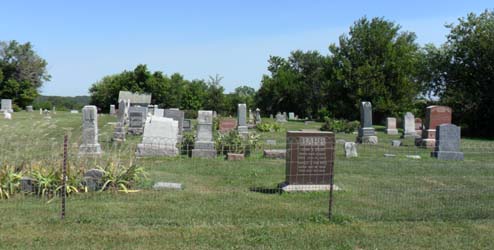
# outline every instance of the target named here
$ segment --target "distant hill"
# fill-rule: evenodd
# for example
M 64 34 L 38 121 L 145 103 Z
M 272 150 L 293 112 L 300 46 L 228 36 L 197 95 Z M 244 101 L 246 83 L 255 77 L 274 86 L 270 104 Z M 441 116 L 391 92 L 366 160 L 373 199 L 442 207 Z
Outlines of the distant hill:
M 77 96 L 73 97 L 57 96 L 38 96 L 33 102 L 33 108 L 36 109 L 42 108 L 43 109 L 50 109 L 54 106 L 59 110 L 65 110 L 78 109 L 76 110 L 82 109 L 83 105 L 88 105 L 90 101 L 90 96 Z

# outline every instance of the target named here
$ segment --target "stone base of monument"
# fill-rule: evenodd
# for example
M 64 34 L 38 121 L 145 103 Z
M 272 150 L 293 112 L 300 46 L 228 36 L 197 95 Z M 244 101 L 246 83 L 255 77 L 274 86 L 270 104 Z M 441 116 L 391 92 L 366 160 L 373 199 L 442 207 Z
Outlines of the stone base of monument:
M 462 152 L 441 151 L 433 151 L 435 152 L 431 152 L 431 156 L 436 158 L 440 160 L 464 160 L 464 153 Z
M 157 182 L 153 185 L 153 189 L 156 190 L 183 190 L 183 184 L 179 183 L 165 182 Z
M 238 126 L 238 133 L 242 135 L 244 135 L 248 134 L 248 126 Z
M 79 150 L 79 156 L 100 156 L 102 153 L 100 144 L 87 144 L 85 145 L 80 145 Z
M 194 145 L 194 149 L 192 151 L 192 157 L 195 158 L 216 158 L 217 154 L 217 152 L 214 146 L 214 142 L 210 141 L 196 141 Z
M 326 191 L 330 191 L 331 187 L 332 186 L 328 184 L 308 185 L 310 184 L 303 185 L 297 184 L 295 185 L 284 182 L 279 185 L 279 187 L 282 191 L 287 192 L 311 192 Z M 333 191 L 339 191 L 342 189 L 335 185 L 333 185 Z
M 270 150 L 264 150 L 263 152 L 263 156 L 264 158 L 275 159 L 285 159 L 286 157 L 286 150 L 284 149 L 274 149 Z
M 227 160 L 232 161 L 236 161 L 243 160 L 245 159 L 245 155 L 243 154 L 231 153 L 227 153 Z
M 396 129 L 386 129 L 386 134 L 391 135 L 398 135 L 398 130 Z
M 417 138 L 415 142 L 416 146 L 424 147 L 425 148 L 431 149 L 435 148 L 436 140 L 434 139 L 429 139 Z
M 142 144 L 142 143 L 137 145 L 136 154 L 136 156 L 140 157 L 151 156 L 177 156 L 179 153 L 179 151 L 175 145 L 166 145 L 146 144 Z
M 361 136 L 363 137 L 358 136 L 356 141 L 358 142 L 356 143 L 367 144 L 377 144 L 378 142 L 378 137 L 376 136 Z
M 143 128 L 137 128 L 129 127 L 127 133 L 135 135 L 142 135 L 143 133 Z

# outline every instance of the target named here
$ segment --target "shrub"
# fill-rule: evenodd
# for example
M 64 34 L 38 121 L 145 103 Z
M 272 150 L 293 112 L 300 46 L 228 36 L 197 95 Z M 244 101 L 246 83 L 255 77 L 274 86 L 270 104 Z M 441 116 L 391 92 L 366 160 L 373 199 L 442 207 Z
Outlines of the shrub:
M 219 133 L 215 140 L 215 145 L 217 150 L 220 154 L 235 153 L 246 154 L 244 155 L 249 156 L 252 149 L 255 149 L 258 145 L 259 137 L 260 136 L 254 133 L 251 133 L 245 138 L 240 135 L 237 131 L 233 130 L 228 133 L 223 134 Z
M 280 125 L 276 123 L 260 123 L 256 125 L 256 129 L 261 132 L 277 132 L 281 130 L 282 129 L 281 125 Z
M 347 133 L 351 133 L 355 131 L 359 128 L 360 124 L 360 122 L 356 121 L 349 121 L 342 119 L 343 120 L 333 119 L 326 117 L 324 123 L 320 129 L 322 131 L 330 131 L 338 133 L 341 132 Z

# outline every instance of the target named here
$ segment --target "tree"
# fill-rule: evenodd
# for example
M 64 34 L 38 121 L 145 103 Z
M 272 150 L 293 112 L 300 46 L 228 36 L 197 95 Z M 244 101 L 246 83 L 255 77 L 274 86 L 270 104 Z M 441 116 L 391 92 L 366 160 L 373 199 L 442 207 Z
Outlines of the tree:
M 429 94 L 440 97 L 440 103 L 451 106 L 454 112 L 454 121 L 466 129 L 471 135 L 494 136 L 492 125 L 494 121 L 494 69 L 494 11 L 485 11 L 479 15 L 471 13 L 464 18 L 460 18 L 457 25 L 450 24 L 446 26 L 450 29 L 450 33 L 447 37 L 446 43 L 439 48 L 429 45 L 426 52 L 427 64 L 431 70 L 426 79 L 426 89 Z
M 8 42 L 0 42 L 0 96 L 3 98 L 11 98 L 15 104 L 22 107 L 30 104 L 38 95 L 38 91 L 42 86 L 44 82 L 50 80 L 50 76 L 46 70 L 47 62 L 36 54 L 30 43 L 20 44 L 16 41 L 12 41 Z
M 379 18 L 368 19 L 364 17 L 355 22 L 351 28 L 349 34 L 340 36 L 339 45 L 331 44 L 330 47 L 332 68 L 329 70 L 333 79 L 329 88 L 337 91 L 340 96 L 352 110 L 343 109 L 350 114 L 354 114 L 351 118 L 356 119 L 358 115 L 358 104 L 362 101 L 371 101 L 378 121 L 386 115 L 397 115 L 412 108 L 414 102 L 420 91 L 420 85 L 417 75 L 421 57 L 419 47 L 415 41 L 416 37 L 414 33 L 406 32 L 400 32 L 400 26 L 392 22 Z

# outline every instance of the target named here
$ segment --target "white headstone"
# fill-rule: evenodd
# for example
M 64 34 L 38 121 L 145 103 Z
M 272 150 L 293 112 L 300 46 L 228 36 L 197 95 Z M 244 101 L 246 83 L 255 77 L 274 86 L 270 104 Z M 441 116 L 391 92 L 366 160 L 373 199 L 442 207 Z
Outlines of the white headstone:
M 177 147 L 178 137 L 178 122 L 170 118 L 162 117 L 151 116 L 145 123 L 142 143 L 138 144 L 137 151 L 137 156 L 176 156 L 179 152 Z
M 398 133 L 398 131 L 396 125 L 396 118 L 392 117 L 388 117 L 387 119 L 386 126 L 386 133 L 390 135 L 397 135 Z
M 12 103 L 12 99 L 1 99 L 1 104 L 0 111 L 6 111 L 11 113 L 13 112 Z
M 345 142 L 344 146 L 345 156 L 348 158 L 354 157 L 358 157 L 357 149 L 356 144 L 357 143 L 351 142 Z
M 408 112 L 404 115 L 403 122 L 403 130 L 404 128 L 403 136 L 404 138 L 409 137 L 416 137 L 417 135 L 415 128 L 415 119 L 414 115 L 410 112 Z

